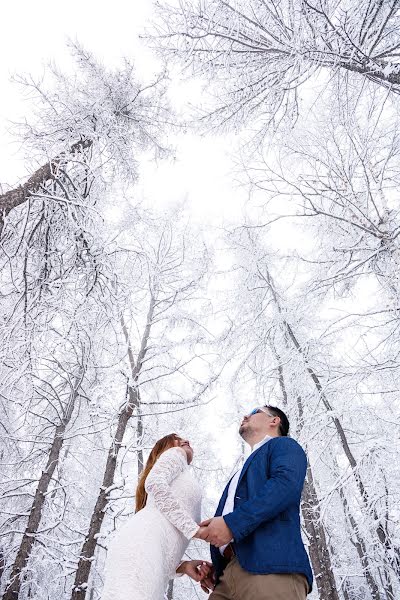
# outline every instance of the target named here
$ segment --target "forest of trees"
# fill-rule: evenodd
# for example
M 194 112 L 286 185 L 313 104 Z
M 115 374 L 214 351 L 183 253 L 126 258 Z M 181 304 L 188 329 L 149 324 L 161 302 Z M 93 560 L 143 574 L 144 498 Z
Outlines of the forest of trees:
M 190 439 L 195 449 L 194 470 L 205 491 L 203 517 L 212 516 L 218 494 L 244 453 L 239 437 L 226 449 L 243 414 L 266 402 L 284 408 L 291 421 L 291 434 L 306 450 L 309 462 L 302 500 L 302 530 L 316 580 L 310 600 L 399 600 L 400 588 L 400 4 L 395 0 L 183 0 L 169 3 L 159 0 L 143 40 L 163 67 L 143 82 L 136 76 L 134 55 L 112 69 L 75 42 L 70 48 L 76 71 L 71 75 L 52 67 L 44 81 L 20 80 L 34 107 L 33 116 L 17 131 L 28 158 L 24 183 L 5 182 L 0 189 L 0 590 L 1 600 L 99 600 L 101 593 L 109 537 L 134 511 L 135 484 L 151 447 L 160 436 L 174 431 Z M 183 120 L 170 98 L 169 86 L 174 76 L 204 83 L 204 98 L 190 97 L 195 115 L 183 124 L 202 137 L 235 135 L 236 178 L 243 191 L 242 219 L 216 227 L 194 223 L 186 203 L 151 209 L 135 200 L 141 161 L 168 162 L 175 152 L 172 141 Z M 168 600 L 185 600 L 206 597 L 199 587 L 184 578 L 170 582 Z M 187 549 L 190 558 L 208 557 L 207 545 L 196 539 Z

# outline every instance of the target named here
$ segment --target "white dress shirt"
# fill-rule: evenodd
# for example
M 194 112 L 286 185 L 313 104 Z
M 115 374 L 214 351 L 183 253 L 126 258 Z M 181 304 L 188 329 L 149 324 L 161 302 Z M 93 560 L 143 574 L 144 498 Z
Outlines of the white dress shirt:
M 229 485 L 228 492 L 225 504 L 221 516 L 230 513 L 234 510 L 234 501 L 237 487 L 243 467 L 232 477 Z M 252 451 L 249 456 L 273 437 L 268 435 L 267 434 L 262 440 L 253 446 Z M 230 542 L 219 549 L 222 556 L 226 548 L 233 540 L 233 538 Z

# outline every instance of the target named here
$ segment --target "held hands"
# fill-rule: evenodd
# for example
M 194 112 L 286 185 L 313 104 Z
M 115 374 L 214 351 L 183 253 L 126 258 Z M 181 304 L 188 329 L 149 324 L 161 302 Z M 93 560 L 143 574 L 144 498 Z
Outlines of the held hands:
M 233 534 L 222 517 L 216 517 L 203 521 L 199 524 L 199 528 L 194 537 L 210 543 L 218 547 L 228 544 L 233 539 Z M 176 571 L 188 574 L 191 578 L 200 583 L 202 590 L 208 594 L 215 588 L 215 573 L 212 564 L 204 561 L 194 560 L 190 561 L 184 561 Z
M 201 587 L 207 594 L 215 587 L 214 574 L 214 570 L 212 565 L 210 562 L 201 560 L 191 560 L 189 561 L 183 561 L 177 570 L 177 573 L 182 573 L 187 575 L 197 582 L 200 582 Z
M 204 562 L 197 568 L 201 576 L 200 584 L 203 591 L 208 594 L 215 588 L 215 581 L 216 581 L 214 568 L 211 563 Z
M 209 575 L 203 578 L 200 582 L 201 589 L 206 593 L 208 594 L 212 591 L 213 591 L 215 587 L 216 579 L 215 574 L 213 566 L 212 569 Z
M 194 537 L 204 540 L 217 547 L 220 547 L 228 543 L 232 540 L 233 536 L 232 532 L 226 524 L 223 517 L 215 517 L 201 522 L 199 525 L 199 529 Z

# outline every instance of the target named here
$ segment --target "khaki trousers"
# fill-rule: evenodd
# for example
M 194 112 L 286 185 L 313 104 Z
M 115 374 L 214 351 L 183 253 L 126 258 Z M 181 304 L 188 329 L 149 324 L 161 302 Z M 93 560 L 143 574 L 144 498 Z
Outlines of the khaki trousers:
M 248 572 L 241 568 L 235 556 L 228 564 L 214 591 L 209 595 L 209 600 L 305 600 L 308 592 L 308 583 L 306 577 L 301 574 L 253 574 Z

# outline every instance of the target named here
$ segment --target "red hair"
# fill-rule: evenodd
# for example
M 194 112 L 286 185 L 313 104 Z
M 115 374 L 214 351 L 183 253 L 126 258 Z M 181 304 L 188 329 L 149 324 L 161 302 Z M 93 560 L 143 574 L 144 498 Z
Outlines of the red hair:
M 167 450 L 175 446 L 175 442 L 178 438 L 177 434 L 173 433 L 165 436 L 156 442 L 150 453 L 144 469 L 141 474 L 138 483 L 136 491 L 136 504 L 135 513 L 145 507 L 147 500 L 147 494 L 145 490 L 145 482 L 148 475 L 160 455 Z

